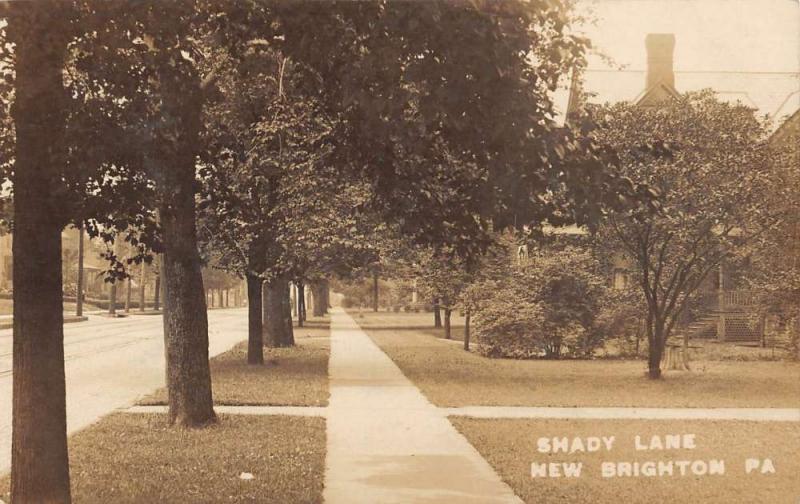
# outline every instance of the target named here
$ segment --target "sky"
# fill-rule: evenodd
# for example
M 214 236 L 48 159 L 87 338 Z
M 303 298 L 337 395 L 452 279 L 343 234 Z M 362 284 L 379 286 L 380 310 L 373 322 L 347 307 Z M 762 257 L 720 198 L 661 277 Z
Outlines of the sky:
M 595 48 L 625 68 L 619 72 L 596 56 L 590 57 L 584 84 L 585 90 L 598 93 L 593 102 L 632 100 L 643 91 L 646 65 L 645 36 L 649 33 L 673 33 L 676 39 L 674 58 L 676 87 L 680 92 L 711 87 L 722 99 L 739 101 L 756 108 L 759 112 L 780 118 L 800 109 L 800 5 L 797 0 L 579 0 L 578 10 L 595 18 L 595 23 L 577 28 L 590 38 Z M 560 109 L 566 108 L 566 93 L 562 92 L 555 98 Z

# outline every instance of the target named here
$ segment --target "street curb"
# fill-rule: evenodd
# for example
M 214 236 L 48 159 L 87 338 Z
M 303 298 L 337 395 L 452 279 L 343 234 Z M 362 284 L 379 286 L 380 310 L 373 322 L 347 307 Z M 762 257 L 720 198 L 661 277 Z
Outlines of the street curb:
M 64 318 L 63 323 L 71 323 L 87 321 L 89 317 L 83 316 L 68 316 Z M 4 321 L 0 322 L 0 330 L 13 328 L 13 320 Z M 0 504 L 3 504 L 1 500 Z

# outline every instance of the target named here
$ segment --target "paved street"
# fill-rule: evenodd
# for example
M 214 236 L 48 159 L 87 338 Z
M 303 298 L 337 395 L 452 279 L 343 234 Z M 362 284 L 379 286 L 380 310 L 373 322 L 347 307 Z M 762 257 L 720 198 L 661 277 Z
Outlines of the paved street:
M 164 385 L 164 358 L 162 320 L 161 316 L 133 314 L 129 317 L 113 319 L 91 314 L 88 321 L 65 325 L 65 346 L 68 428 L 71 433 L 84 427 L 114 409 L 128 406 L 138 398 Z M 12 384 L 12 338 L 10 329 L 0 331 L 0 475 L 10 467 Z M 244 309 L 209 310 L 209 324 L 210 352 L 212 356 L 223 352 L 247 338 L 247 313 Z

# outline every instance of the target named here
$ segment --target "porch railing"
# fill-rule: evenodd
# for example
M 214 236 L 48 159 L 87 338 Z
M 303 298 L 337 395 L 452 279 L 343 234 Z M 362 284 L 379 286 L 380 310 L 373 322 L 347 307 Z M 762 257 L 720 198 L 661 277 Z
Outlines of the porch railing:
M 706 309 L 718 311 L 741 309 L 745 309 L 756 305 L 757 303 L 755 292 L 748 290 L 728 290 L 720 292 L 708 292 L 701 295 L 701 303 Z
M 756 297 L 754 292 L 749 290 L 732 290 L 730 291 L 723 291 L 724 307 L 745 307 L 754 306 L 756 303 Z

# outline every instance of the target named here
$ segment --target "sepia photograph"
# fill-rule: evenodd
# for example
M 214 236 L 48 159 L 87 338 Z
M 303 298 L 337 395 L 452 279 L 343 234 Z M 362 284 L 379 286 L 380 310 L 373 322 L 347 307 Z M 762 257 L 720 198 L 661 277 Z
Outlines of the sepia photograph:
M 800 0 L 0 0 L 0 504 L 596 504 L 800 504 Z

